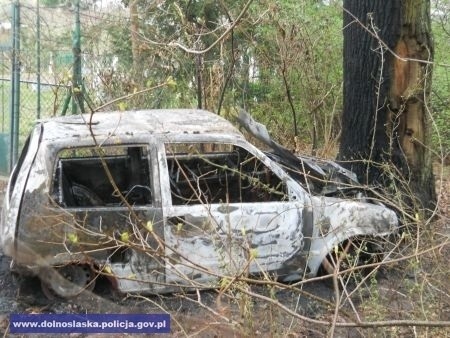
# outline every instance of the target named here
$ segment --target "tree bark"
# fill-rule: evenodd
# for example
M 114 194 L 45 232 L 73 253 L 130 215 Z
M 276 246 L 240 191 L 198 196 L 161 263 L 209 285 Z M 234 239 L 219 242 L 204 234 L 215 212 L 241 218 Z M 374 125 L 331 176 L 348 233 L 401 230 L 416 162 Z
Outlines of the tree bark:
M 133 72 L 134 74 L 138 73 L 139 68 L 140 64 L 140 55 L 139 40 L 138 36 L 139 32 L 139 20 L 138 11 L 137 0 L 131 0 L 129 4 L 130 22 L 130 26 L 131 46 L 133 62 Z
M 427 115 L 431 76 L 431 62 L 433 55 L 430 22 L 430 0 L 344 0 L 344 94 L 342 124 L 343 128 L 339 153 L 339 159 L 356 173 L 363 183 L 388 186 L 401 190 L 404 196 L 411 196 L 408 202 L 417 209 L 432 208 L 436 200 L 429 147 L 429 120 Z M 391 169 L 385 164 L 393 164 L 395 169 Z

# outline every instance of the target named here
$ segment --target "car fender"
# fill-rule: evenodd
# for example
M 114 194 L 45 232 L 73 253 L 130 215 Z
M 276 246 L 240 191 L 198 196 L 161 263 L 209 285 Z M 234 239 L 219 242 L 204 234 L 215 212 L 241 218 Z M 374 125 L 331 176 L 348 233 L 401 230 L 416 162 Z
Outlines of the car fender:
M 331 252 L 336 245 L 348 239 L 359 236 L 385 237 L 398 231 L 398 219 L 394 211 L 391 210 L 383 205 L 363 202 L 355 200 L 345 200 L 336 198 L 312 196 L 314 220 L 315 226 L 308 259 L 309 275 L 313 276 L 317 274 L 318 270 L 327 254 Z

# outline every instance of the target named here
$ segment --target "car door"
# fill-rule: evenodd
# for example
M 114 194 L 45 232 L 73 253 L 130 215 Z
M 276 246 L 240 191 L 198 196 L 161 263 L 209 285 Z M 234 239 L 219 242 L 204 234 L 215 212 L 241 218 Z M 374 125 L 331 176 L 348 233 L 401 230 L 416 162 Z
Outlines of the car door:
M 201 287 L 203 282 L 227 276 L 239 274 L 257 274 L 266 271 L 275 271 L 282 270 L 286 261 L 298 254 L 302 250 L 304 243 L 302 228 L 304 213 L 305 196 L 294 192 L 290 180 L 270 166 L 272 162 L 260 152 L 237 145 L 208 142 L 187 142 L 183 143 L 166 143 L 161 160 L 160 170 L 168 175 L 161 175 L 163 211 L 166 247 L 166 282 L 173 283 L 190 284 L 195 287 Z
M 164 283 L 164 266 L 156 253 L 163 241 L 163 232 L 159 185 L 154 184 L 156 172 L 153 167 L 152 155 L 153 149 L 148 144 L 122 144 L 106 144 L 101 147 L 62 147 L 56 150 L 51 181 L 50 199 L 44 190 L 35 190 L 24 199 L 24 210 L 21 225 L 20 238 L 40 256 L 45 257 L 49 265 L 67 264 L 78 261 L 90 261 L 101 266 L 108 265 L 122 292 L 151 291 L 160 283 Z M 36 206 L 36 201 L 50 201 L 48 205 Z M 42 171 L 34 170 L 32 175 L 37 175 Z M 37 207 L 38 217 L 36 214 L 32 207 Z

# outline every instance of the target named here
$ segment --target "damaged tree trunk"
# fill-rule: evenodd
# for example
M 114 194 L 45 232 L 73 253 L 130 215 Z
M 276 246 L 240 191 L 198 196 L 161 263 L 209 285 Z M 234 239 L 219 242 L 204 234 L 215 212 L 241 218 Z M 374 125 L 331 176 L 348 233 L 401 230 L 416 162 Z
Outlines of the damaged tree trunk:
M 429 146 L 430 134 L 428 107 L 431 77 L 431 63 L 433 56 L 430 22 L 430 0 L 344 0 L 344 103 L 342 121 L 343 128 L 339 153 L 339 159 L 348 167 L 356 172 L 361 182 L 393 188 L 392 193 L 401 192 L 402 196 L 411 196 L 407 202 L 416 210 L 433 208 L 436 199 Z

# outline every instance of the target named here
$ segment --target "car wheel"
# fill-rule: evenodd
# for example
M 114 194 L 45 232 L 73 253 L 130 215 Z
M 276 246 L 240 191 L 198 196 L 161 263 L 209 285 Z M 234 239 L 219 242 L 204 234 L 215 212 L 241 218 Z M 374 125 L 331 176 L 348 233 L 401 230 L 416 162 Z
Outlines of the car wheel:
M 379 239 L 373 238 L 359 238 L 359 237 L 344 241 L 335 247 L 326 257 L 322 262 L 321 275 L 330 275 L 330 279 L 336 272 L 338 277 L 341 287 L 356 285 L 365 279 L 371 272 L 374 276 L 374 269 L 378 266 L 374 264 L 382 261 L 384 254 L 383 246 Z
M 91 291 L 95 288 L 96 274 L 89 265 L 73 264 L 47 271 L 50 272 L 45 276 L 41 275 L 41 287 L 43 292 L 48 299 L 53 300 L 59 298 L 63 298 L 67 299 L 76 297 L 85 290 Z

